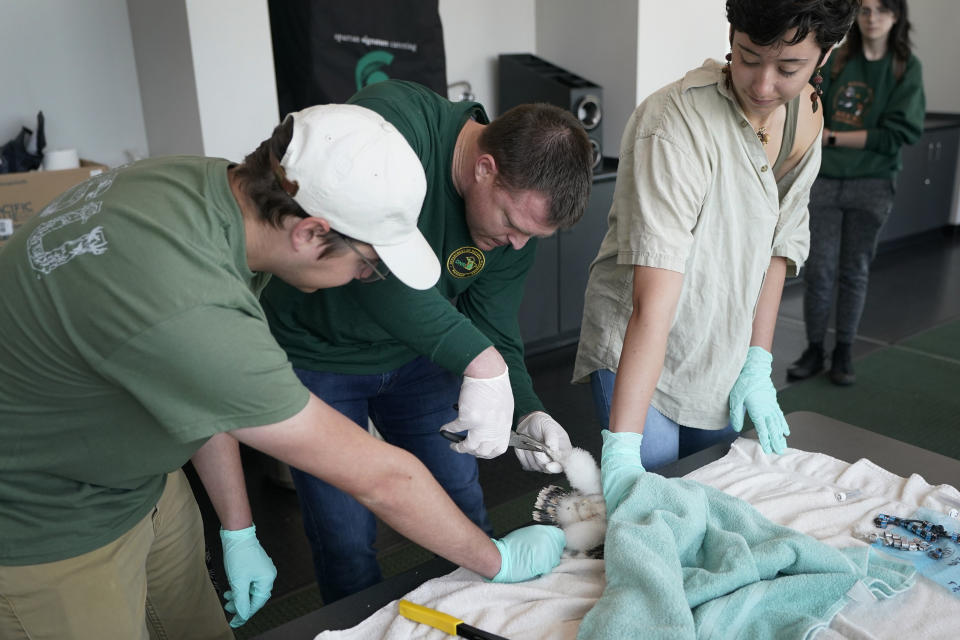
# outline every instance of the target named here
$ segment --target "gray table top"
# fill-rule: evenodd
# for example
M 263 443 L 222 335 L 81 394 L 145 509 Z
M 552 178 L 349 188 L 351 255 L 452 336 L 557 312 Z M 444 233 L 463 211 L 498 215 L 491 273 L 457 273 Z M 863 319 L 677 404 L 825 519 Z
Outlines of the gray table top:
M 891 472 L 905 477 L 917 472 L 932 484 L 960 485 L 960 461 L 815 413 L 799 411 L 787 415 L 791 431 L 788 441 L 789 446 L 800 450 L 821 452 L 850 463 L 865 457 Z M 323 630 L 351 628 L 390 602 L 401 597 L 427 580 L 446 574 L 457 567 L 443 558 L 435 558 L 414 569 L 298 618 L 258 636 L 254 640 L 311 640 Z M 669 477 L 680 477 L 725 455 L 726 445 L 717 445 L 656 470 L 659 474 Z

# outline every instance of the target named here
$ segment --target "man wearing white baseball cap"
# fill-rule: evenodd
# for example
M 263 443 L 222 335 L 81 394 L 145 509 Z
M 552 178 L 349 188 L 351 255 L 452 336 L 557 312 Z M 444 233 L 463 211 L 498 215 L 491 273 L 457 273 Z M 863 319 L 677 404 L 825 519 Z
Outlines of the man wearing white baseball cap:
M 481 104 L 468 101 L 454 103 L 416 83 L 391 80 L 368 85 L 348 101 L 374 110 L 396 126 L 418 155 L 428 182 L 418 225 L 443 266 L 437 285 L 425 291 L 412 290 L 393 278 L 368 285 L 352 284 L 307 295 L 276 280 L 264 291 L 262 302 L 275 337 L 288 354 L 301 382 L 364 429 L 371 419 L 385 440 L 418 455 L 470 520 L 490 531 L 476 458 L 492 458 L 505 452 L 512 427 L 546 445 L 554 454 L 517 451 L 526 470 L 558 472 L 571 443 L 563 427 L 546 412 L 527 373 L 517 318 L 527 272 L 534 262 L 536 239 L 574 225 L 584 213 L 591 185 L 592 149 L 580 122 L 568 111 L 552 105 L 520 105 L 490 122 Z M 292 472 L 323 600 L 329 602 L 377 583 L 381 576 L 375 550 L 376 522 L 367 508 L 328 482 L 295 468 Z M 452 445 L 439 434 L 441 430 L 466 434 L 465 439 Z
M 321 105 L 288 115 L 293 121 L 293 136 L 279 164 L 285 172 L 287 188 L 295 201 L 310 215 L 327 219 L 339 233 L 361 240 L 373 246 L 382 262 L 405 284 L 415 289 L 428 289 L 436 283 L 440 273 L 439 261 L 416 225 L 426 188 L 424 173 L 408 144 L 394 127 L 373 111 L 351 105 Z
M 426 184 L 416 155 L 396 130 L 363 107 L 322 106 L 294 114 L 238 166 L 216 158 L 175 157 L 146 160 L 96 176 L 61 195 L 11 237 L 0 256 L 0 453 L 0 638 L 227 638 L 268 600 L 276 571 L 256 537 L 239 461 L 239 441 L 322 478 L 364 502 L 395 529 L 438 554 L 497 581 L 525 580 L 548 571 L 557 563 L 565 540 L 556 528 L 526 528 L 494 541 L 466 518 L 416 458 L 355 428 L 352 422 L 303 388 L 269 331 L 257 296 L 272 273 L 303 292 L 341 285 L 353 279 L 383 278 L 385 264 L 411 287 L 432 287 L 440 266 L 415 227 Z M 228 582 L 229 626 L 206 571 L 201 516 L 181 466 L 190 458 L 218 513 Z

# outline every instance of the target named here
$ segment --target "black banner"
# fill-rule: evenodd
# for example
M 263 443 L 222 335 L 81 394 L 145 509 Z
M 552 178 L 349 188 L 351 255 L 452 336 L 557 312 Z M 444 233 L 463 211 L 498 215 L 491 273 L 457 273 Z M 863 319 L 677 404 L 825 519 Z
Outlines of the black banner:
M 312 105 L 343 102 L 364 86 L 390 78 L 416 81 L 446 97 L 447 89 L 443 36 L 437 0 L 418 0 L 414 3 L 389 0 L 269 0 L 269 7 L 280 116 Z

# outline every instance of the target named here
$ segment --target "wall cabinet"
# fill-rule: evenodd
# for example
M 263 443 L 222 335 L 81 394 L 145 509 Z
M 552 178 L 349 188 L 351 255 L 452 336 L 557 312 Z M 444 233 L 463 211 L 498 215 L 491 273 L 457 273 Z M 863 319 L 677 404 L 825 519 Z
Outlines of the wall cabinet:
M 879 242 L 892 242 L 908 236 L 943 227 L 949 223 L 952 210 L 958 158 L 960 151 L 960 117 L 928 115 L 925 133 L 916 144 L 902 147 L 903 168 L 898 177 L 893 209 L 879 237 Z
M 527 277 L 524 296 L 519 313 L 520 328 L 527 354 L 537 353 L 575 342 L 578 338 L 583 309 L 583 302 L 590 264 L 595 257 L 607 229 L 607 216 L 612 203 L 616 174 L 616 159 L 605 158 L 595 174 L 588 206 L 581 221 L 570 230 L 561 231 L 549 238 L 539 240 L 536 260 Z

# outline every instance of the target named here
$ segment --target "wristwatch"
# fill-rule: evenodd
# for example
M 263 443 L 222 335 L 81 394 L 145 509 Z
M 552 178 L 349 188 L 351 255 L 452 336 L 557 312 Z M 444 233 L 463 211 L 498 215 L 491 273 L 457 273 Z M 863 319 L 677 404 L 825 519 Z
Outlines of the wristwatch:
M 836 137 L 835 133 L 832 131 L 828 134 L 827 141 L 827 146 L 833 147 L 836 146 Z

